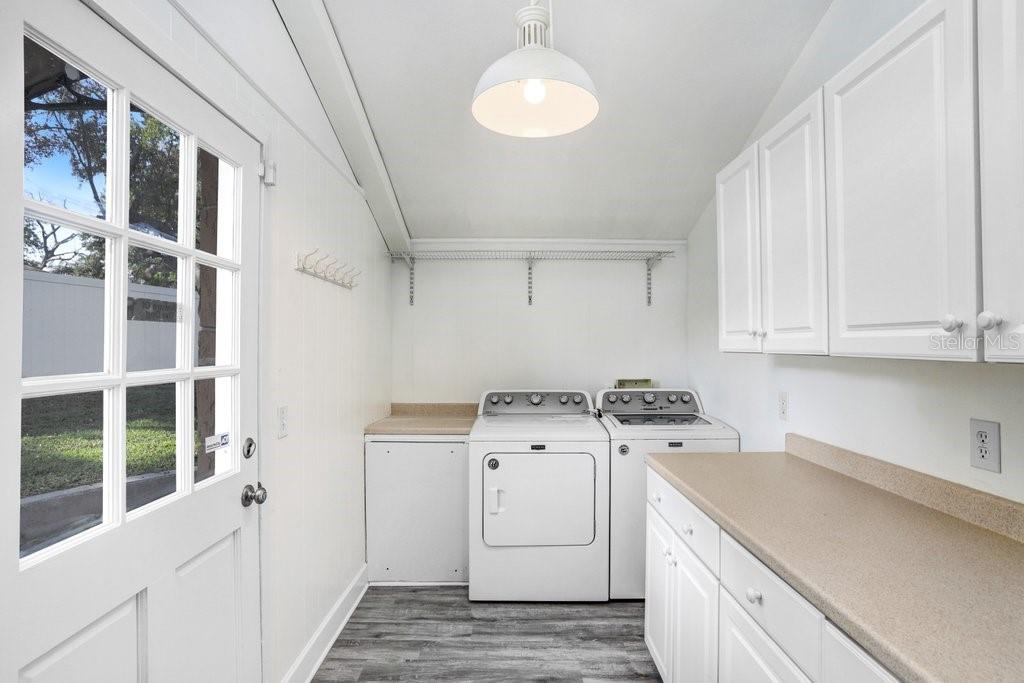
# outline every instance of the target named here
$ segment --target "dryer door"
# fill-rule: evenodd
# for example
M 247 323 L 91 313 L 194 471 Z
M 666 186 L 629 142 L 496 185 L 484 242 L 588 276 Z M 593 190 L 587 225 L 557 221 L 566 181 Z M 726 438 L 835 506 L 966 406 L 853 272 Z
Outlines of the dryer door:
M 585 546 L 593 542 L 595 537 L 595 459 L 590 453 L 567 453 L 542 452 L 538 453 L 489 453 L 482 461 L 483 505 L 483 541 L 490 546 Z

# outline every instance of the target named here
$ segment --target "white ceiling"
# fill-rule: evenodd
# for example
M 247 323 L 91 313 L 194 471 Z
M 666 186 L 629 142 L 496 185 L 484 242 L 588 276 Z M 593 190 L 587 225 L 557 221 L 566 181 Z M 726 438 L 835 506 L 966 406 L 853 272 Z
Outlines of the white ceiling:
M 596 121 L 581 131 L 549 140 L 523 140 L 504 137 L 480 127 L 470 113 L 471 96 L 479 76 L 491 62 L 514 48 L 513 13 L 528 0 L 325 0 L 411 235 L 416 238 L 527 237 L 660 239 L 684 237 L 713 196 L 713 175 L 737 153 L 831 0 L 554 0 L 554 45 L 587 68 L 598 89 L 601 109 Z

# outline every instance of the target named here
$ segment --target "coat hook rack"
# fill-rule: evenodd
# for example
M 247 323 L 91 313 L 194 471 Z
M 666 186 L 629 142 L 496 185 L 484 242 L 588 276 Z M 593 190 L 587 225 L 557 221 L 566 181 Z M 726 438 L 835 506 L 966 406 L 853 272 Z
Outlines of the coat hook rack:
M 321 254 L 318 247 L 305 254 L 299 253 L 296 257 L 295 270 L 310 276 L 350 290 L 358 285 L 357 279 L 362 272 L 347 263 L 339 263 L 338 258 L 326 253 Z

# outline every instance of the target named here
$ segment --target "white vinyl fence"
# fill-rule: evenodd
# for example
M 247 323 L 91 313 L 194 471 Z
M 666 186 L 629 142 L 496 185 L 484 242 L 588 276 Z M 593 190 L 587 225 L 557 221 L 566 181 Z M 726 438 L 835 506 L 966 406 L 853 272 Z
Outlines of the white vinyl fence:
M 34 271 L 24 271 L 23 377 L 102 371 L 103 367 L 104 323 L 104 280 Z M 157 322 L 128 320 L 127 343 L 128 367 L 135 370 L 169 368 L 175 365 L 176 324 L 172 322 Z M 128 297 L 176 303 L 176 289 L 129 283 Z

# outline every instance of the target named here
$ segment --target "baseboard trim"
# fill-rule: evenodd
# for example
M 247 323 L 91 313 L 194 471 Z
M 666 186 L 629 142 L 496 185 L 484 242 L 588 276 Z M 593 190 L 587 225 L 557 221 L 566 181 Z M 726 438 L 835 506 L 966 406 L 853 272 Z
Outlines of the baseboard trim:
M 289 683 L 309 683 L 324 660 L 332 645 L 346 624 L 367 590 L 367 567 L 365 563 L 332 607 L 282 679 Z
M 427 587 L 468 586 L 468 582 L 424 581 L 370 581 L 368 586 L 395 587 Z

